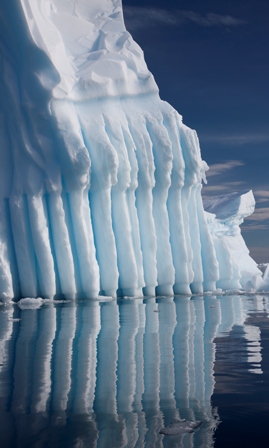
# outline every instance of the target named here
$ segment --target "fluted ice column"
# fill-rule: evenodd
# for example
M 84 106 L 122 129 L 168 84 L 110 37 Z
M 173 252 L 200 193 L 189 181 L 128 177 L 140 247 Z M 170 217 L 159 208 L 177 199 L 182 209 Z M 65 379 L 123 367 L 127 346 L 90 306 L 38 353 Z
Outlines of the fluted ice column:
M 254 312 L 265 313 L 267 312 L 266 307 L 266 298 L 261 296 L 253 296 L 253 300 L 251 302 L 251 310 L 245 300 L 242 307 L 243 308 L 242 312 L 244 319 L 241 320 L 240 325 L 242 325 L 244 337 L 247 343 L 247 360 L 251 365 L 249 369 L 250 373 L 260 374 L 264 373 L 261 367 L 262 356 L 261 337 L 261 332 L 259 326 L 251 325 L 244 324 L 248 313 Z M 236 300 L 236 296 L 233 296 L 234 308 L 238 305 Z
M 96 254 L 100 270 L 100 274 L 101 290 L 108 295 L 115 296 L 118 288 L 118 279 L 117 256 L 115 238 L 112 227 L 111 206 L 111 186 L 117 182 L 116 176 L 117 172 L 118 162 L 116 152 L 114 148 L 110 142 L 106 133 L 104 119 L 101 113 L 89 113 L 90 105 L 86 107 L 84 103 L 76 106 L 76 109 L 81 125 L 85 143 L 87 146 L 91 160 L 91 184 L 92 188 L 89 194 L 94 235 L 95 235 Z
M 219 267 L 213 242 L 213 238 L 209 231 L 207 222 L 204 214 L 200 192 L 202 180 L 205 180 L 205 172 L 207 165 L 202 161 L 200 151 L 198 138 L 196 133 L 182 124 L 180 128 L 180 138 L 185 164 L 185 180 L 183 191 L 183 202 L 186 212 L 187 219 L 185 231 L 188 242 L 188 246 L 192 248 L 193 257 L 191 259 L 194 274 L 192 288 L 192 292 L 213 291 L 216 289 L 216 283 L 219 278 Z M 198 240 L 198 247 L 196 243 Z
M 216 297 L 204 296 L 203 301 L 204 313 L 202 313 L 204 322 L 203 335 L 204 355 L 203 353 L 204 362 L 203 360 L 204 386 L 203 391 L 199 389 L 199 372 L 196 371 L 197 397 L 199 401 L 195 407 L 195 419 L 202 419 L 204 427 L 202 432 L 197 431 L 194 436 L 195 444 L 205 448 L 208 446 L 213 448 L 213 434 L 217 424 L 214 417 L 211 402 L 211 398 L 214 391 L 215 382 L 214 373 L 214 367 L 216 352 L 216 346 L 215 341 L 221 317 L 221 313 L 219 301 Z M 197 317 L 199 321 L 199 312 Z
M 195 364 L 195 341 L 194 337 L 196 326 L 196 318 L 195 314 L 194 301 L 190 299 L 189 304 L 189 312 L 190 324 L 188 334 L 188 377 L 189 385 L 188 394 L 189 408 L 187 411 L 188 418 L 191 420 L 194 419 L 194 409 L 196 402 L 196 387 Z
M 205 361 L 204 338 L 205 313 L 204 306 L 204 299 L 201 297 L 197 297 L 193 302 L 194 309 L 195 315 L 195 328 L 193 337 L 194 351 L 194 362 L 195 384 L 195 396 L 197 400 L 197 407 L 202 409 L 205 405 L 205 383 L 206 379 L 205 374 L 205 367 L 204 365 Z
M 205 363 L 205 374 L 206 378 L 205 397 L 205 401 L 210 404 L 210 398 L 213 393 L 215 381 L 214 376 L 214 370 L 215 352 L 216 350 L 214 340 L 217 334 L 218 329 L 221 319 L 221 312 L 218 300 L 216 298 L 208 296 L 204 298 L 205 314 L 204 341 Z
M 105 412 L 109 414 L 116 414 L 117 410 L 116 399 L 116 372 L 118 356 L 118 348 L 119 324 L 119 315 L 117 303 L 114 301 L 101 304 L 101 328 L 97 342 L 98 359 L 97 370 L 97 379 L 94 408 L 96 412 Z M 111 373 L 107 376 L 108 371 Z
M 154 298 L 146 300 L 146 323 L 144 339 L 144 383 L 143 408 L 146 418 L 147 432 L 145 436 L 145 441 L 146 445 L 159 447 L 161 444 L 161 437 L 158 433 L 158 428 L 162 427 L 162 417 L 159 405 L 160 377 L 160 357 L 159 334 L 159 325 L 158 306 Z
M 175 298 L 176 313 L 177 319 L 177 323 L 174 334 L 174 358 L 175 368 L 175 398 L 177 403 L 177 407 L 184 409 L 185 413 L 189 407 L 189 390 L 190 386 L 189 375 L 189 334 L 191 325 L 190 314 L 190 299 L 185 297 Z M 187 418 L 189 416 L 184 413 L 181 417 Z
M 178 413 L 176 408 L 175 393 L 174 359 L 173 351 L 173 336 L 176 324 L 176 311 L 175 304 L 172 298 L 158 299 L 159 321 L 160 347 L 160 407 L 163 413 L 164 423 L 166 425 L 170 424 L 174 419 L 178 418 Z
M 14 419 L 11 412 L 11 402 L 13 394 L 14 378 L 15 350 L 19 328 L 19 321 L 13 322 L 13 318 L 18 319 L 18 311 L 11 305 L 6 305 L 4 309 L 1 306 L 0 317 L 0 365 L 1 363 L 0 372 L 0 411 L 2 415 L 0 430 L 0 439 L 3 446 L 13 446 L 17 443 L 16 438 L 16 428 Z
M 113 116 L 113 110 L 116 106 L 111 104 L 107 108 L 106 115 L 104 115 L 106 130 L 110 141 L 116 151 L 118 158 L 118 168 L 117 183 L 113 186 L 111 191 L 112 211 L 112 224 L 115 237 L 117 252 L 117 260 L 119 272 L 119 291 L 118 295 L 129 295 L 133 296 L 138 295 L 142 296 L 142 288 L 144 285 L 143 277 L 138 278 L 138 271 L 136 254 L 139 254 L 140 244 L 140 239 L 136 240 L 137 252 L 133 245 L 133 235 L 132 224 L 135 219 L 135 210 L 132 209 L 134 220 L 131 220 L 127 193 L 132 181 L 136 181 L 135 175 L 138 173 L 132 173 L 133 169 L 129 158 L 131 155 L 127 148 L 126 141 L 121 124 L 126 121 L 126 117 L 122 114 L 121 120 L 114 121 L 110 116 Z M 139 261 L 141 267 L 142 258 L 140 254 Z
M 56 310 L 53 305 L 49 305 L 42 311 L 42 319 L 39 320 L 35 348 L 35 356 L 33 366 L 33 385 L 31 397 L 31 413 L 45 412 L 48 410 L 52 384 L 52 371 L 51 367 L 53 346 L 56 332 Z
M 135 359 L 136 367 L 136 389 L 134 397 L 133 407 L 133 411 L 136 412 L 138 420 L 137 425 L 138 432 L 138 436 L 136 444 L 137 447 L 143 445 L 145 437 L 147 431 L 145 413 L 143 409 L 143 404 L 142 402 L 144 390 L 144 341 L 146 318 L 146 305 L 141 301 L 138 305 L 138 311 L 139 315 L 138 324 L 138 328 L 136 336 L 136 355 Z
M 38 288 L 36 268 L 34 257 L 34 251 L 31 243 L 29 218 L 28 215 L 28 209 L 26 197 L 12 197 L 9 202 L 11 222 L 17 263 L 17 267 L 20 283 L 20 289 L 22 296 L 36 297 L 39 292 Z
M 174 334 L 175 380 L 175 396 L 177 408 L 180 417 L 189 420 L 202 420 L 203 422 L 201 429 L 193 434 L 185 434 L 178 445 L 190 448 L 198 446 L 205 448 L 213 446 L 212 434 L 216 425 L 215 419 L 212 412 L 209 391 L 214 392 L 211 388 L 212 384 L 214 361 L 214 346 L 213 339 L 217 325 L 216 321 L 213 317 L 213 328 L 210 322 L 211 319 L 205 311 L 205 307 L 204 298 L 195 297 L 191 299 L 176 298 L 175 302 L 177 313 L 177 323 Z M 211 303 L 213 313 L 219 314 L 218 307 L 215 312 Z
M 139 300 L 138 307 L 138 327 L 136 337 L 136 352 L 135 356 L 136 374 L 136 388 L 134 398 L 133 407 L 136 412 L 142 412 L 142 398 L 144 391 L 144 340 L 146 320 L 146 307 L 145 303 L 141 300 Z
M 117 397 L 118 413 L 123 417 L 127 444 L 131 447 L 135 446 L 138 437 L 137 418 L 137 414 L 132 412 L 133 410 L 132 406 L 134 401 L 136 386 L 136 339 L 139 323 L 139 311 L 138 307 L 139 303 L 137 299 L 124 302 L 124 303 L 119 306 L 121 327 L 120 325 L 118 344 L 118 359 L 117 374 L 118 378 L 117 387 Z
M 220 305 L 221 315 L 220 313 L 221 318 L 220 323 L 218 328 L 218 332 L 222 334 L 228 334 L 232 329 L 235 323 L 234 306 L 233 296 L 226 295 L 225 300 L 222 297 L 220 300 Z
M 155 225 L 157 240 L 157 279 L 158 283 L 157 290 L 157 295 L 173 295 L 173 286 L 175 282 L 175 272 L 173 264 L 170 242 L 169 225 L 167 206 L 168 191 L 171 184 L 172 158 L 172 146 L 166 129 L 162 124 L 162 114 L 156 114 L 156 117 L 149 116 L 146 120 L 146 124 L 152 143 L 152 149 L 154 158 L 155 170 L 155 185 L 153 189 L 153 214 Z
M 248 344 L 248 355 L 247 359 L 251 366 L 249 369 L 249 372 L 257 374 L 261 374 L 264 372 L 261 368 L 262 355 L 261 354 L 261 335 L 260 328 L 256 326 L 252 325 L 244 325 L 244 336 Z
M 19 265 L 16 260 L 16 256 L 14 251 L 12 230 L 9 209 L 7 201 L 0 198 L 0 248 L 1 246 L 0 255 L 0 276 L 1 280 L 0 293 L 0 299 L 4 300 L 4 301 L 11 297 L 15 297 L 19 296 L 20 292 L 19 277 L 18 273 Z M 28 273 L 26 268 L 23 277 L 23 281 L 27 282 L 26 278 Z M 20 227 L 21 223 L 18 223 L 18 227 Z
M 174 290 L 175 294 L 190 294 L 190 284 L 192 281 L 193 274 L 188 263 L 188 258 L 189 256 L 184 226 L 185 216 L 183 212 L 182 199 L 182 187 L 184 186 L 185 176 L 185 166 L 180 139 L 180 119 L 174 110 L 168 109 L 164 114 L 164 124 L 168 132 L 172 146 L 173 160 L 171 176 L 171 185 L 169 191 L 167 205 L 169 216 L 169 224 L 171 247 L 173 258 L 173 262 L 175 270 L 175 279 Z
M 222 297 L 219 299 L 221 312 L 221 320 L 218 331 L 220 337 L 229 336 L 229 334 L 232 330 L 234 326 L 241 327 L 240 330 L 247 343 L 247 361 L 253 365 L 249 368 L 249 372 L 258 374 L 262 373 L 261 364 L 262 359 L 261 352 L 261 346 L 260 339 L 261 341 L 260 328 L 257 326 L 245 324 L 248 314 L 252 311 L 249 307 L 249 305 L 246 300 L 246 297 L 242 296 L 231 295 Z M 251 306 L 255 311 L 264 312 L 264 304 L 262 296 L 257 296 L 256 298 L 252 297 Z
M 52 391 L 51 406 L 52 411 L 62 413 L 64 416 L 67 409 L 68 399 L 71 386 L 71 376 L 73 356 L 73 341 L 75 336 L 76 326 L 76 306 L 71 302 L 63 307 L 58 308 L 56 314 L 57 329 L 53 353 L 52 366 L 53 372 L 52 379 L 54 386 Z
M 238 325 L 242 326 L 247 318 L 247 313 L 245 309 L 244 311 L 244 301 L 242 296 L 233 295 L 233 309 L 235 321 L 236 325 Z
M 55 258 L 55 262 L 58 271 L 60 288 L 62 292 L 67 298 L 71 297 L 71 298 L 75 297 L 77 291 L 82 291 L 82 287 L 77 278 L 78 276 L 78 269 L 75 270 L 75 265 L 72 252 L 71 244 L 69 237 L 68 227 L 73 228 L 68 221 L 68 215 L 65 195 L 62 196 L 60 192 L 56 192 L 48 196 L 48 212 L 51 224 L 51 231 L 54 244 Z
M 201 194 L 202 185 L 200 183 L 196 190 L 196 203 L 197 213 L 199 224 L 200 237 L 201 245 L 201 253 L 203 272 L 203 291 L 216 291 L 216 283 L 220 277 L 219 262 L 222 258 L 222 253 L 217 256 L 216 251 L 214 245 L 213 238 L 210 232 L 203 207 L 202 199 Z M 231 282 L 230 289 L 234 286 Z
M 144 295 L 155 296 L 155 288 L 157 284 L 157 239 L 154 219 L 153 216 L 153 201 L 152 190 L 155 184 L 155 180 L 154 175 L 155 167 L 152 150 L 152 143 L 146 125 L 146 121 L 141 109 L 140 113 L 130 114 L 128 109 L 132 107 L 131 101 L 129 105 L 127 100 L 125 112 L 129 125 L 129 129 L 135 145 L 137 163 L 138 167 L 138 172 L 137 176 L 138 183 L 136 191 L 136 203 L 143 260 L 144 279 L 145 283 L 144 291 Z M 146 101 L 145 108 L 147 103 Z
M 18 337 L 16 342 L 15 353 L 14 368 L 13 372 L 14 380 L 12 400 L 11 405 L 11 409 L 14 414 L 25 414 L 29 409 L 31 402 L 31 397 L 33 378 L 33 371 L 35 348 L 35 343 L 37 335 L 38 325 L 38 310 L 25 310 L 23 314 L 23 318 L 20 324 Z
M 9 305 L 4 311 L 0 311 L 0 374 L 3 375 L 7 372 L 8 368 L 9 360 L 9 353 L 11 350 L 10 344 L 12 336 L 15 332 L 13 327 L 14 323 L 17 328 L 18 326 L 18 322 L 13 322 L 13 318 L 15 318 L 14 313 L 13 305 Z M 0 382 L 0 398 L 5 402 L 8 394 L 6 389 L 4 386 L 5 383 Z
M 91 415 L 93 412 L 93 406 L 96 384 L 97 346 L 97 338 L 101 327 L 100 318 L 100 304 L 97 302 L 87 302 L 77 309 L 76 322 L 76 335 L 74 341 L 73 349 L 72 386 L 71 385 L 72 393 L 69 397 L 70 405 L 73 413 L 78 414 L 87 414 Z
M 96 414 L 96 419 L 98 430 L 98 446 L 105 448 L 111 440 L 118 439 L 117 435 L 121 431 L 122 425 L 117 413 L 117 385 L 116 387 L 117 377 L 118 346 L 119 328 L 119 310 L 116 301 L 101 303 L 101 328 L 97 342 L 97 347 L 98 359 L 96 373 L 97 377 L 95 393 L 94 410 Z
M 199 224 L 197 212 L 197 185 L 192 185 L 190 188 L 188 198 L 188 210 L 190 222 L 190 232 L 192 248 L 193 257 L 192 262 L 192 266 L 194 274 L 193 280 L 191 284 L 191 289 L 193 293 L 203 293 L 203 284 L 204 280 L 202 260 L 202 252 L 200 235 L 199 228 Z

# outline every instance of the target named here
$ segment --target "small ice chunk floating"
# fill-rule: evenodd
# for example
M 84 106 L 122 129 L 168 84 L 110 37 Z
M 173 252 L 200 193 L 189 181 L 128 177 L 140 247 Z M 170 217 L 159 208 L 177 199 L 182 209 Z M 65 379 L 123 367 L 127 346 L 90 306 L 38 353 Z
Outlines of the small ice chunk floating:
M 188 421 L 185 419 L 179 419 L 170 423 L 167 427 L 161 428 L 160 433 L 160 434 L 169 435 L 173 436 L 187 433 L 191 433 L 203 423 L 200 421 Z
M 214 217 L 205 214 L 201 197 L 201 185 L 207 166 L 202 160 L 196 132 L 185 126 L 180 115 L 168 104 L 159 98 L 158 88 L 144 61 L 143 53 L 124 26 L 121 0 L 9 0 L 3 0 L 0 7 L 0 52 L 1 56 L 0 97 L 0 296 L 2 300 L 23 297 L 95 297 L 99 295 L 118 296 L 164 295 L 200 293 L 222 287 L 229 289 L 251 287 L 261 280 L 261 273 L 249 258 L 247 248 L 244 253 L 246 264 L 242 267 L 219 227 L 225 228 L 226 223 L 217 221 L 217 232 L 214 226 Z M 239 229 L 233 238 L 242 242 Z

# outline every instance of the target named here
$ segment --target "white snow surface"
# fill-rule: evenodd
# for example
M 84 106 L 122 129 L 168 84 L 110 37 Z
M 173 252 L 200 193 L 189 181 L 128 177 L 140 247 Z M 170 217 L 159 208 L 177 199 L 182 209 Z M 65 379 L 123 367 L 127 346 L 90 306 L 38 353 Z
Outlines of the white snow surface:
M 4 300 L 23 297 L 77 297 L 162 295 L 199 293 L 221 289 L 259 288 L 262 274 L 249 256 L 238 226 L 244 217 L 255 209 L 251 192 L 224 198 L 210 205 L 211 215 L 204 212 L 201 196 L 201 189 L 207 165 L 202 161 L 197 133 L 185 126 L 180 115 L 168 104 L 160 100 L 156 84 L 144 61 L 143 52 L 124 27 L 121 0 L 4 0 L 0 6 L 0 52 L 1 56 L 0 91 L 2 100 L 0 107 L 0 298 Z
M 45 86 L 51 88 L 51 84 L 55 84 L 52 90 L 54 97 L 75 100 L 84 100 L 90 98 L 135 94 L 158 90 L 152 74 L 148 70 L 141 50 L 124 26 L 121 0 L 38 0 L 21 0 L 16 3 L 21 3 L 32 42 L 46 53 L 55 71 L 55 75 L 39 72 L 40 81 Z

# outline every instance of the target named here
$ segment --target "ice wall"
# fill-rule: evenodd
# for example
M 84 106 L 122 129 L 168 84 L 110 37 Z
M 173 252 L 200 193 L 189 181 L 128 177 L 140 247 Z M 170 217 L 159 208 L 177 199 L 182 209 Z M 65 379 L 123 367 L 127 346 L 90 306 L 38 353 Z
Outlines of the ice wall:
M 109 296 L 121 295 L 190 294 L 216 289 L 216 283 L 220 278 L 219 261 L 224 255 L 229 261 L 231 268 L 225 279 L 225 287 L 239 286 L 240 274 L 228 252 L 219 245 L 217 252 L 205 217 L 200 193 L 206 165 L 202 162 L 197 134 L 183 124 L 181 116 L 170 106 L 159 98 L 157 86 L 145 63 L 142 51 L 126 30 L 123 21 L 121 0 L 9 0 L 2 0 L 0 8 L 0 52 L 1 56 L 0 89 L 1 100 L 0 109 L 0 297 L 4 299 L 22 297 L 53 297 L 57 295 L 95 297 L 100 293 Z

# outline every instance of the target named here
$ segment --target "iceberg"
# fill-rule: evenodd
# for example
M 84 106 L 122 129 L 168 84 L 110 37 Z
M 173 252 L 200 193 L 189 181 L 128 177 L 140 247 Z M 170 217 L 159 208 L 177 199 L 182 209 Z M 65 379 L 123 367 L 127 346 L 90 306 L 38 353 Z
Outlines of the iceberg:
M 230 193 L 228 194 L 204 198 L 203 202 L 208 223 L 213 239 L 216 252 L 218 256 L 220 276 L 217 286 L 222 289 L 243 289 L 247 291 L 259 290 L 265 282 L 262 277 L 262 273 L 255 262 L 249 255 L 249 251 L 241 234 L 240 226 L 246 217 L 251 215 L 254 211 L 255 207 L 255 200 L 252 191 L 246 191 Z
M 9 0 L 0 5 L 0 50 L 2 65 L 0 76 L 0 143 L 0 299 L 74 297 L 165 295 L 200 293 L 218 288 L 232 289 L 243 287 L 262 275 L 248 255 L 238 231 L 234 236 L 249 267 L 243 270 L 225 230 L 227 223 L 204 212 L 201 190 L 207 167 L 201 156 L 197 133 L 183 124 L 181 116 L 168 104 L 160 99 L 157 85 L 145 62 L 142 50 L 134 41 L 124 25 L 121 0 Z

